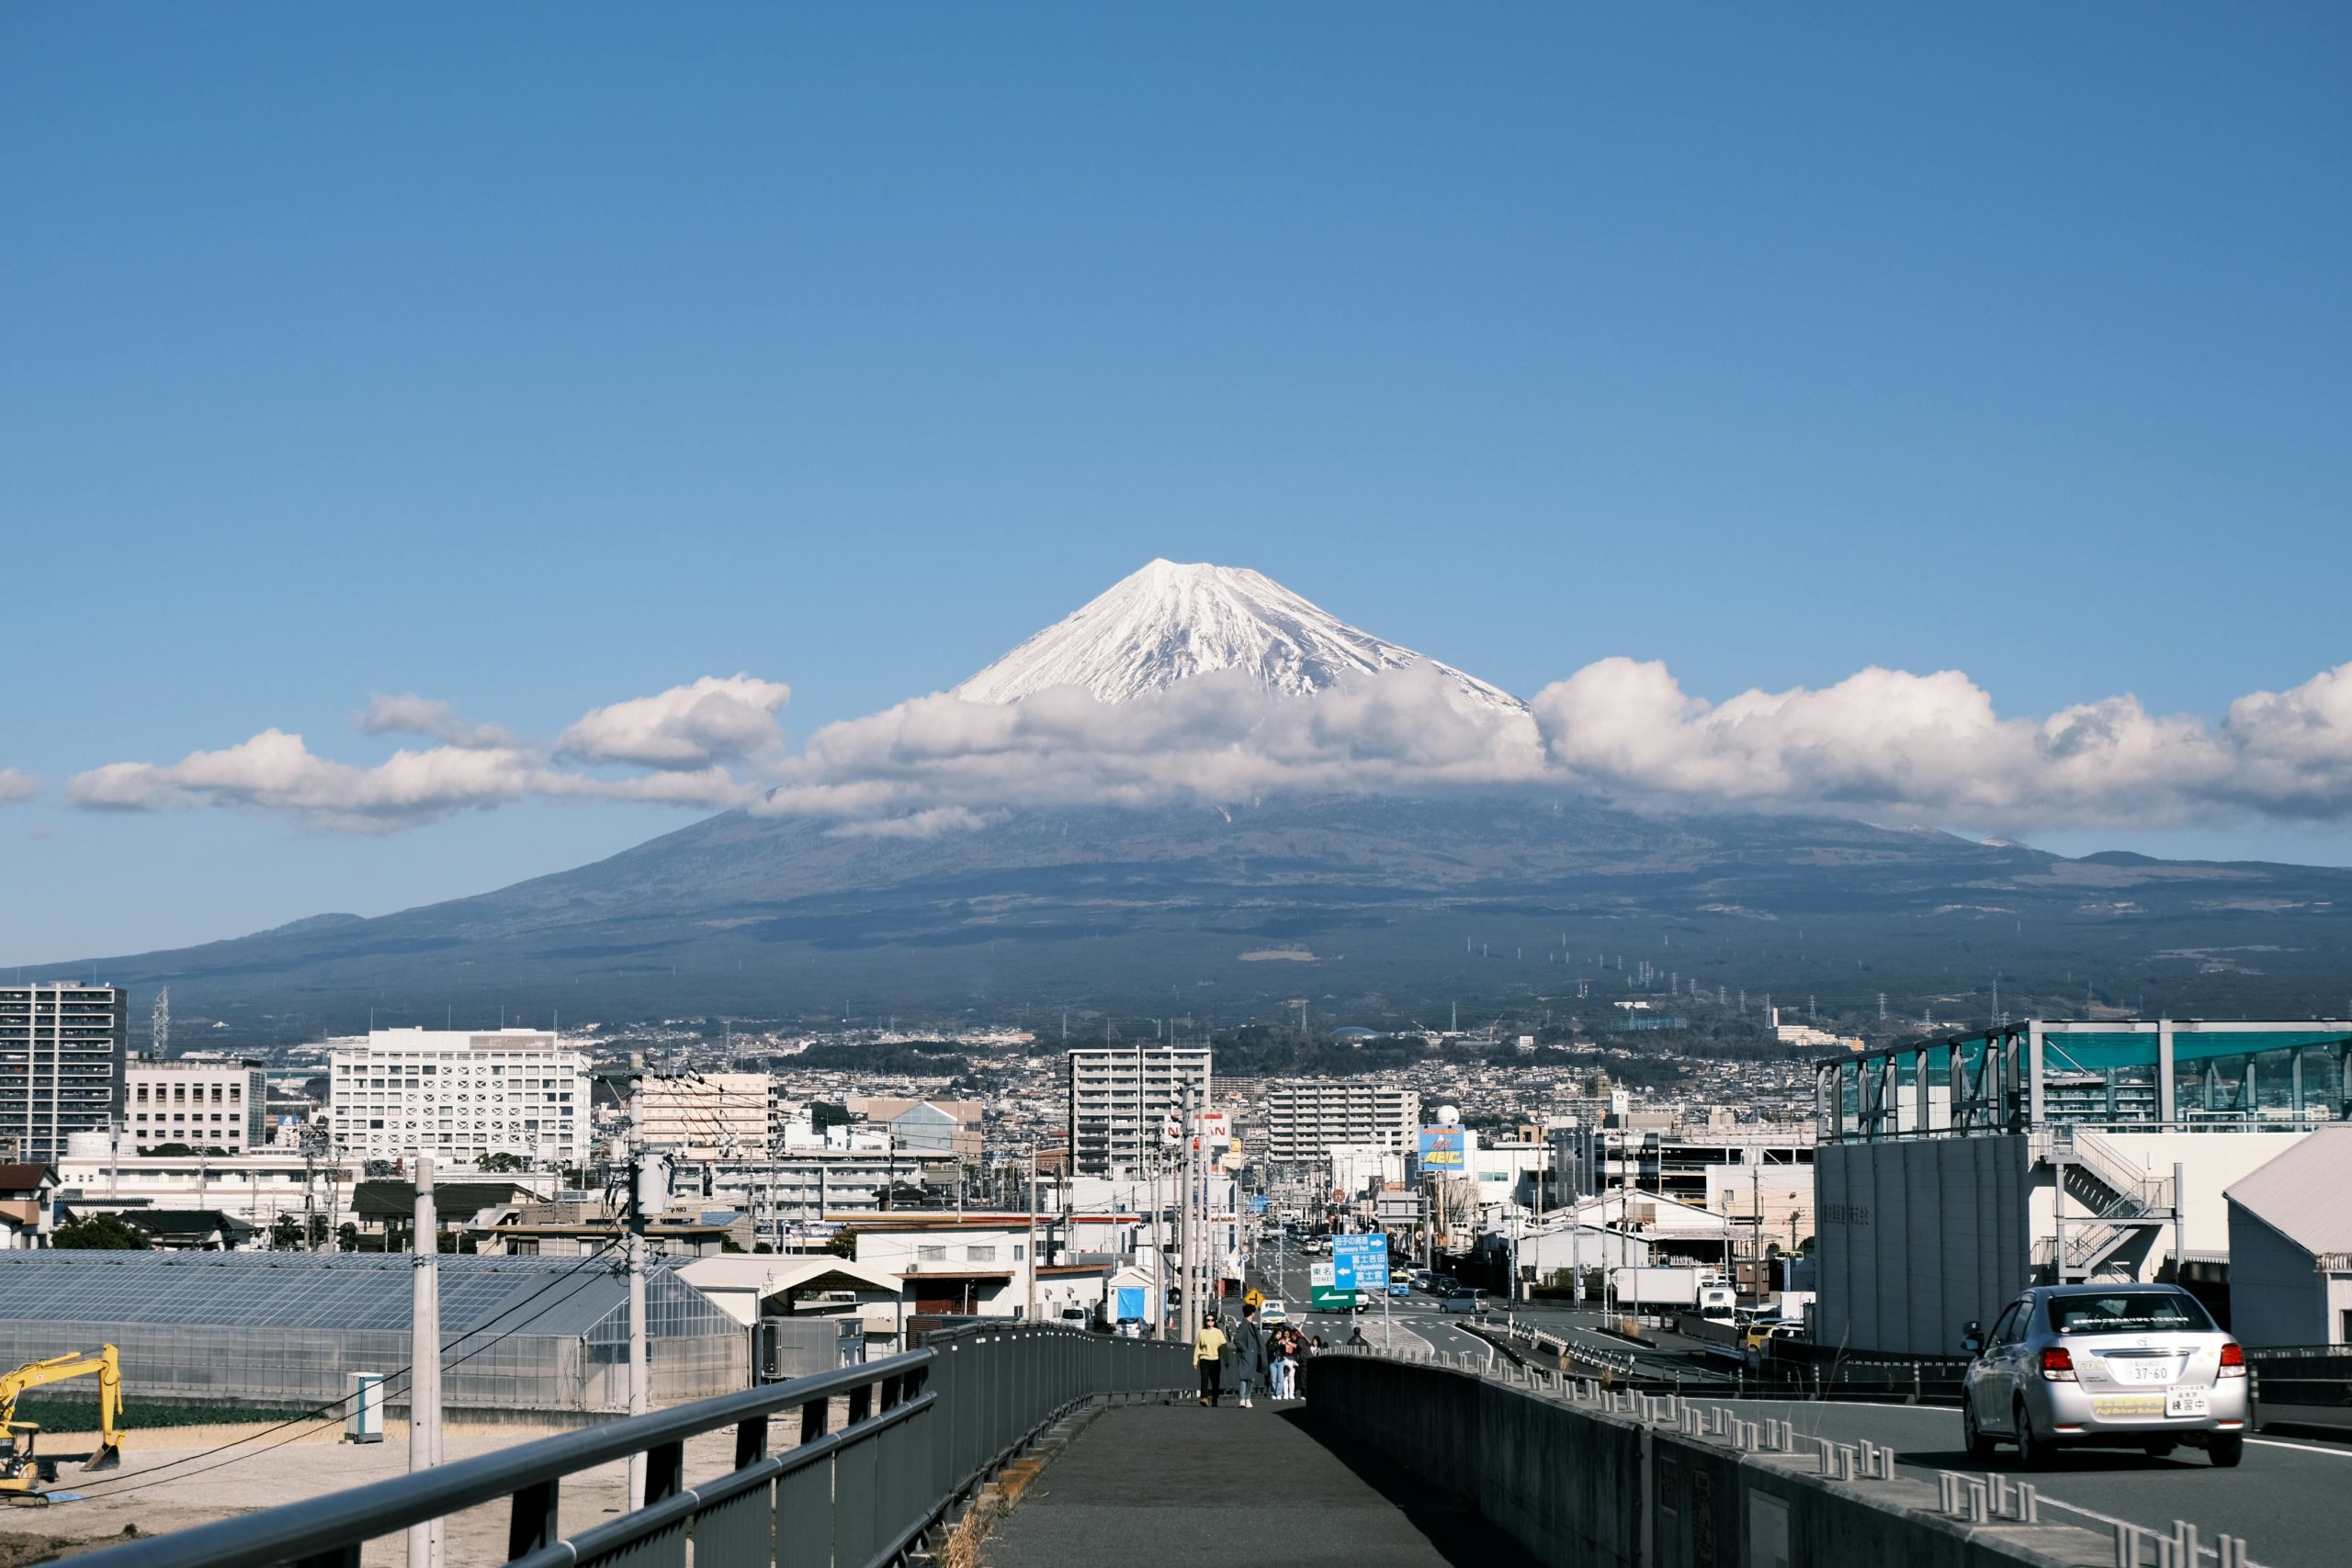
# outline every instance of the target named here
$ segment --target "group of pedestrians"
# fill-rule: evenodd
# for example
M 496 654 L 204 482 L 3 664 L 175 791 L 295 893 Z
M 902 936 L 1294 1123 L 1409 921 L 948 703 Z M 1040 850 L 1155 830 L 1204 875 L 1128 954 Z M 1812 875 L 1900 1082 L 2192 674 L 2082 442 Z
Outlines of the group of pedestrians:
M 1309 1338 L 1285 1322 L 1268 1331 L 1258 1321 L 1258 1307 L 1246 1303 L 1229 1336 L 1214 1314 L 1204 1316 L 1193 1341 L 1193 1357 L 1200 1382 L 1200 1404 L 1216 1408 L 1223 1395 L 1225 1368 L 1231 1363 L 1238 1405 L 1251 1408 L 1255 1392 L 1264 1388 L 1271 1402 L 1301 1399 L 1298 1390 L 1299 1364 L 1322 1348 L 1320 1338 Z

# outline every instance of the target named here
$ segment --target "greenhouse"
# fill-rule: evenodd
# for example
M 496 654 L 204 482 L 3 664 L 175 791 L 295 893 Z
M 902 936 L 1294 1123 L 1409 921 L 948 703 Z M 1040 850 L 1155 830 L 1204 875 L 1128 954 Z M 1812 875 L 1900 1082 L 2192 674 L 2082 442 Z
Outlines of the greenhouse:
M 324 1404 L 345 1397 L 353 1372 L 386 1373 L 392 1405 L 404 1404 L 415 1260 L 408 1255 L 50 1251 L 0 1251 L 0 1369 L 107 1343 L 118 1346 L 133 1421 L 141 1402 L 280 1407 Z M 617 1253 L 570 1259 L 447 1255 L 439 1259 L 445 1405 L 452 1412 L 621 1413 L 628 1409 L 628 1276 Z M 668 1404 L 741 1388 L 750 1381 L 747 1331 L 657 1258 L 646 1282 L 654 1400 Z

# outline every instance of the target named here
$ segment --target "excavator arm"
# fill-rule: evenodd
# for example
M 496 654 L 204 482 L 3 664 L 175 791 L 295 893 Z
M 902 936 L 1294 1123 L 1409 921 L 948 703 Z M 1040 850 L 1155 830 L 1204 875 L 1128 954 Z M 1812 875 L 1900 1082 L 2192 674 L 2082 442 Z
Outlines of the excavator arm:
M 99 1381 L 99 1418 L 101 1447 L 85 1468 L 93 1471 L 116 1469 L 120 1463 L 121 1421 L 124 1404 L 118 1348 L 109 1343 L 95 1354 L 74 1352 L 26 1364 L 0 1377 L 0 1430 L 13 1438 L 21 1432 L 25 1437 L 12 1467 L 17 1473 L 0 1477 L 0 1490 L 29 1490 L 36 1483 L 29 1464 L 31 1439 L 40 1428 L 34 1425 L 15 1420 L 18 1397 L 33 1389 L 78 1377 L 96 1376 Z

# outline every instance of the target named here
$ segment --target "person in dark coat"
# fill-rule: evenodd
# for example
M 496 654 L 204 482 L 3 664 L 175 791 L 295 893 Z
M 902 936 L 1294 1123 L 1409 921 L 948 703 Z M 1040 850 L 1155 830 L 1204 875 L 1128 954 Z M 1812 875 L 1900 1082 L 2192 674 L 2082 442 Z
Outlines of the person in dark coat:
M 1257 1320 L 1258 1307 L 1246 1303 L 1229 1342 L 1229 1352 L 1233 1359 L 1238 1404 L 1244 1407 L 1251 1407 L 1253 1389 L 1265 1385 L 1268 1378 L 1270 1361 L 1265 1336 Z

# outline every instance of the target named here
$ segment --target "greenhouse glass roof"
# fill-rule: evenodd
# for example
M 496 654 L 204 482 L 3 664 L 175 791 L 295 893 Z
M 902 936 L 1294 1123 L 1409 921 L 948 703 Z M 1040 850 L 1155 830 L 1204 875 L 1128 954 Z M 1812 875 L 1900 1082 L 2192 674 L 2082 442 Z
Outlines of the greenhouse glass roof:
M 0 1251 L 0 1319 L 164 1325 L 221 1325 L 251 1329 L 405 1329 L 410 1325 L 414 1263 L 413 1255 L 44 1251 Z M 464 1335 L 492 1325 L 501 1331 L 571 1337 L 594 1335 L 602 1323 L 627 1309 L 627 1278 L 617 1253 L 593 1258 L 550 1258 L 444 1255 L 438 1259 L 444 1335 Z M 656 1259 L 648 1278 L 650 1317 L 656 1334 L 711 1334 L 735 1331 L 733 1321 Z

